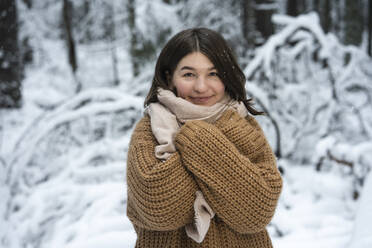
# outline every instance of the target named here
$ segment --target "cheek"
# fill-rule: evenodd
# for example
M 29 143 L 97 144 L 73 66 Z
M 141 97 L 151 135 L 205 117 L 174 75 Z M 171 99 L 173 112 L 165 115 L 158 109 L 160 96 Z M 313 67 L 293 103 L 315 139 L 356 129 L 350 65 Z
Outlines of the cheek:
M 179 97 L 185 98 L 186 97 L 190 94 L 191 90 L 190 84 L 187 83 L 182 80 L 173 80 L 173 84 L 176 89 L 177 95 Z
M 188 87 L 184 85 L 180 85 L 177 89 L 177 95 L 180 97 L 185 98 L 190 94 L 190 90 L 189 87 Z
M 221 82 L 216 86 L 215 90 L 218 94 L 219 95 L 224 95 L 225 91 L 225 85 Z

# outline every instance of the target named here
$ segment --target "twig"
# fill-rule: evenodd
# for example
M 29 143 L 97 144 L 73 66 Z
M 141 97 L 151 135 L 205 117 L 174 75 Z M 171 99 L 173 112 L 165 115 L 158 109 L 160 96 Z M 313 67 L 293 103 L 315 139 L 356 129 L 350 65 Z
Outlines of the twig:
M 340 164 L 348 167 L 353 168 L 354 164 L 352 162 L 345 160 L 337 158 L 333 155 L 331 154 L 330 150 L 327 150 L 327 155 L 329 159 L 336 162 Z

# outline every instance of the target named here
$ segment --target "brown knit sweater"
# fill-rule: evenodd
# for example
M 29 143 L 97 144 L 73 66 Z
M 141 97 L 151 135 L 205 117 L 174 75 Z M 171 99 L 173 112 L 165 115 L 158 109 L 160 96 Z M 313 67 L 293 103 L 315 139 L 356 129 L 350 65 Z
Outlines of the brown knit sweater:
M 274 155 L 261 129 L 255 119 L 250 116 L 242 118 L 234 110 L 227 110 L 215 124 L 210 124 L 203 121 L 190 121 L 183 125 L 175 139 L 177 151 L 163 163 L 154 156 L 154 150 L 157 143 L 151 131 L 149 116 L 143 117 L 137 125 L 133 133 L 128 153 L 127 168 L 128 197 L 127 208 L 127 215 L 133 224 L 138 236 L 136 246 L 140 248 L 163 248 L 192 247 L 225 248 L 232 247 L 265 248 L 272 247 L 271 241 L 265 228 L 273 216 L 281 190 L 282 184 L 281 176 L 277 169 Z M 193 205 L 196 190 L 201 190 L 206 200 L 216 214 L 212 221 L 204 241 L 200 245 L 186 235 L 184 226 L 193 221 L 194 213 Z

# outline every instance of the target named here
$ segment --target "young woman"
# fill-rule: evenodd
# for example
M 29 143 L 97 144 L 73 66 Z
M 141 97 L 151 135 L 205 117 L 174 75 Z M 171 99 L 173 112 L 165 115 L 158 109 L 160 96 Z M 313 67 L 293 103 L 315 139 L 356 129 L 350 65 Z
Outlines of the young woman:
M 282 187 L 282 180 L 276 165 L 276 159 L 259 125 L 251 115 L 260 114 L 253 109 L 247 99 L 244 85 L 246 80 L 231 50 L 221 35 L 204 27 L 181 31 L 168 42 L 159 55 L 151 88 L 145 101 L 145 115 L 136 126 L 131 138 L 127 162 L 127 177 L 128 191 L 127 214 L 134 226 L 138 237 L 136 247 L 166 248 L 189 247 L 232 247 L 267 248 L 272 246 L 266 227 L 273 216 Z

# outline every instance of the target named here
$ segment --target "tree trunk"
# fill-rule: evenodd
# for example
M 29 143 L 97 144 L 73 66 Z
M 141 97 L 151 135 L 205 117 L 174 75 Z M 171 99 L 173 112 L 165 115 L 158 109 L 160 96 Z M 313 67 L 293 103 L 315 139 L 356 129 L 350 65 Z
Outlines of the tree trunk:
M 254 27 L 254 13 L 252 4 L 252 0 L 241 0 L 240 2 L 242 14 L 241 12 L 241 23 L 242 33 L 245 40 L 246 45 L 244 46 L 248 49 L 250 47 L 254 47 L 255 43 L 254 38 L 255 25 Z
M 77 62 L 75 42 L 73 36 L 71 20 L 73 15 L 72 14 L 73 8 L 72 3 L 68 0 L 64 0 L 63 3 L 63 18 L 65 29 L 65 37 L 67 45 L 68 51 L 68 55 L 69 63 L 71 68 L 77 85 L 76 88 L 76 93 L 80 92 L 82 88 L 81 84 L 77 78 L 76 74 L 78 66 Z
M 325 33 L 327 33 L 331 31 L 332 27 L 332 17 L 331 15 L 332 11 L 331 0 L 325 0 L 324 3 L 324 9 L 322 25 L 323 28 Z
M 89 15 L 92 10 L 91 3 L 91 1 L 89 0 L 84 0 L 83 5 L 83 13 L 84 18 L 89 18 Z M 92 32 L 90 28 L 88 27 L 89 28 L 85 28 L 83 32 L 84 32 L 84 42 L 88 42 L 89 43 L 93 41 L 94 40 Z
M 113 73 L 113 82 L 114 86 L 118 86 L 120 83 L 118 68 L 117 50 L 116 47 L 116 31 L 115 12 L 115 6 L 109 5 L 109 20 L 110 28 L 107 30 L 111 31 L 109 33 L 109 38 L 111 54 Z
M 16 0 L 1 0 L 0 3 L 0 71 L 0 108 L 17 108 L 21 106 L 21 90 L 20 90 L 22 74 L 23 74 L 22 64 L 20 62 L 20 53 L 18 45 L 18 26 L 17 17 Z
M 317 13 L 319 9 L 319 0 L 313 0 L 313 11 L 314 9 Z
M 22 41 L 21 39 L 20 42 L 20 52 L 21 62 L 22 66 L 32 63 L 34 57 L 33 53 L 33 49 L 30 43 L 30 39 L 31 35 L 27 34 L 28 35 L 23 35 Z M 32 9 L 32 0 L 23 0 L 23 2 L 27 8 L 26 12 L 27 11 Z M 23 20 L 20 20 L 18 21 L 22 23 Z
M 306 0 L 287 0 L 286 5 L 286 9 L 287 15 L 294 16 L 296 16 L 306 12 L 309 8 L 310 6 L 308 5 Z M 315 3 L 314 3 L 315 6 L 317 4 Z M 316 0 L 315 0 L 315 2 L 318 1 Z
M 324 0 L 320 1 L 318 0 L 314 0 L 313 5 L 314 10 L 318 13 L 320 21 L 321 26 L 326 34 L 327 33 L 331 31 L 332 31 L 333 26 L 332 17 L 332 5 L 331 0 Z M 336 23 L 337 25 L 337 20 Z
M 297 14 L 302 14 L 306 12 L 308 7 L 307 2 L 306 0 L 298 0 L 298 11 L 299 13 Z
M 32 7 L 32 0 L 24 0 L 22 1 L 26 4 L 27 8 L 31 9 Z
M 358 46 L 360 45 L 362 40 L 363 26 L 363 15 L 361 15 L 361 11 L 362 7 L 361 2 L 360 0 L 345 0 L 345 36 L 344 40 L 345 44 L 350 44 Z
M 139 74 L 139 65 L 140 67 L 138 53 L 136 48 L 138 43 L 137 30 L 135 23 L 136 18 L 135 11 L 135 0 L 128 0 L 127 4 L 128 16 L 128 22 L 130 33 L 130 52 L 132 63 L 133 76 L 138 76 Z
M 287 8 L 286 12 L 287 10 L 287 15 L 293 16 L 297 16 L 299 14 L 298 5 L 298 0 L 288 0 L 287 3 L 286 10 Z
M 372 56 L 372 0 L 369 0 L 368 3 L 368 52 L 369 56 Z
M 276 8 L 273 1 L 271 0 L 256 0 L 255 14 L 256 20 L 256 28 L 261 34 L 265 41 L 266 40 L 274 33 L 274 27 L 271 18 Z
M 333 2 L 332 8 L 335 10 L 335 20 L 333 23 L 333 30 L 337 36 L 338 36 L 340 40 L 343 40 L 343 32 L 342 34 L 343 27 L 342 29 L 343 23 L 343 12 L 341 7 L 341 3 L 339 1 L 337 2 Z

